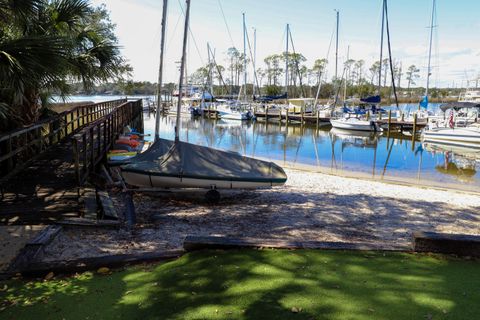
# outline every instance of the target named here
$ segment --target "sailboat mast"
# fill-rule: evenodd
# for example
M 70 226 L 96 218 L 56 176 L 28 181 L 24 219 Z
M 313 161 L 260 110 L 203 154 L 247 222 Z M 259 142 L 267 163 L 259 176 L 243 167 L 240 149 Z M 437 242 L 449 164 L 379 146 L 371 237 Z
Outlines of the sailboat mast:
M 157 91 L 157 97 L 156 118 L 155 131 L 155 135 L 154 139 L 155 141 L 159 139 L 160 115 L 162 101 L 161 92 L 162 85 L 163 67 L 164 54 L 165 34 L 166 27 L 167 11 L 168 0 L 163 1 L 162 25 L 161 37 L 160 56 L 159 72 L 158 76 Z
M 338 54 L 339 34 L 339 11 L 335 9 L 336 15 L 336 43 L 335 62 L 335 72 L 334 81 L 338 83 L 337 78 L 338 80 Z M 338 93 L 341 84 L 338 84 L 338 88 L 337 89 L 337 84 L 335 83 L 335 93 L 336 91 L 333 107 L 334 108 L 336 107 L 338 99 Z
M 382 75 L 383 59 L 383 50 L 384 34 L 385 14 L 385 1 L 387 0 L 383 0 L 382 3 L 382 16 L 381 29 L 380 48 L 380 57 L 379 66 L 378 85 L 378 95 L 382 96 L 381 95 L 381 79 Z
M 253 73 L 256 80 L 256 30 L 257 29 L 253 28 L 254 32 L 254 41 L 253 64 Z M 253 85 L 253 90 L 252 94 L 254 98 L 255 97 L 256 89 L 255 82 Z
M 339 12 L 338 10 L 334 10 L 336 11 L 336 44 L 335 63 L 335 80 L 337 80 L 338 72 L 338 56 L 339 38 Z
M 210 54 L 211 50 L 208 42 L 207 42 L 208 60 L 208 83 L 210 96 L 211 94 L 213 97 L 213 82 L 212 65 L 211 56 Z
M 427 79 L 425 95 L 426 96 L 428 97 L 429 87 L 429 82 L 431 74 L 431 61 L 432 43 L 434 23 L 435 10 L 436 4 L 436 0 L 433 0 L 432 5 L 431 21 L 430 28 L 429 48 L 428 64 L 427 73 Z
M 246 45 L 246 28 L 245 17 L 245 13 L 242 13 L 243 17 L 243 37 L 244 43 L 243 58 L 244 80 L 244 101 L 248 100 L 247 99 L 247 64 Z
M 189 24 L 190 4 L 190 0 L 186 0 L 185 28 L 184 30 L 182 54 L 180 70 L 179 89 L 179 96 L 177 104 L 177 114 L 175 130 L 175 142 L 179 142 L 180 119 L 180 113 L 183 93 L 185 64 L 186 60 L 187 41 L 188 35 Z
M 285 70 L 285 90 L 287 97 L 287 104 L 288 102 L 288 87 L 289 73 L 288 75 L 289 67 L 289 57 L 288 53 L 289 49 L 289 24 L 287 24 L 286 27 L 286 44 L 285 59 L 286 63 Z
M 344 88 L 343 100 L 344 106 L 345 104 L 346 97 L 347 93 L 347 90 L 348 70 L 345 70 Z M 350 46 L 348 46 L 347 49 L 347 62 L 349 59 L 349 54 Z

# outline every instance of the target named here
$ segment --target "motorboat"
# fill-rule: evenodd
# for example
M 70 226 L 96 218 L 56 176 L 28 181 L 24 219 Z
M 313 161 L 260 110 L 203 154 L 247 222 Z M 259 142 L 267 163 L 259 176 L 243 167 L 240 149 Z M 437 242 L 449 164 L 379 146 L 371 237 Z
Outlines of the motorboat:
M 429 126 L 429 128 L 422 133 L 422 137 L 423 141 L 428 142 L 433 142 L 448 145 L 480 149 L 480 123 L 475 123 L 477 124 L 472 124 L 465 127 L 437 127 Z

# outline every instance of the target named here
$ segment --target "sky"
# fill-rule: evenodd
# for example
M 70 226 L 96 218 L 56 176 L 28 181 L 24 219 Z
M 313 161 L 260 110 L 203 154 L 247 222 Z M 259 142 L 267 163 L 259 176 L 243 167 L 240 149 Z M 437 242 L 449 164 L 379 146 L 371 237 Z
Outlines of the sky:
M 334 44 L 329 48 L 335 25 L 335 10 L 340 11 L 339 52 L 339 66 L 347 59 L 347 51 L 350 59 L 365 60 L 366 70 L 380 55 L 381 11 L 382 0 L 192 0 L 189 42 L 187 58 L 187 69 L 189 74 L 208 62 L 207 42 L 214 48 L 217 63 L 226 66 L 228 62 L 226 52 L 228 48 L 234 46 L 243 51 L 242 12 L 246 17 L 247 30 L 252 43 L 254 27 L 257 35 L 257 67 L 263 67 L 263 58 L 271 54 L 284 52 L 285 48 L 285 25 L 289 23 L 296 52 L 300 52 L 307 58 L 306 65 L 311 68 L 315 59 L 328 58 L 328 79 L 334 75 Z M 480 17 L 480 0 L 437 0 L 432 55 L 432 68 L 431 85 L 439 87 L 457 87 L 466 86 L 466 81 L 477 78 L 480 68 Z M 95 5 L 105 4 L 116 27 L 116 31 L 123 54 L 134 69 L 133 80 L 157 82 L 158 76 L 162 8 L 163 0 L 90 0 Z M 427 76 L 429 29 L 432 6 L 432 0 L 389 0 L 388 5 L 392 53 L 392 58 L 402 62 L 403 72 L 414 63 L 420 70 L 420 77 L 417 81 L 417 86 L 425 86 Z M 168 10 L 164 82 L 178 82 L 178 64 L 180 60 L 184 21 L 183 11 L 185 6 L 185 0 L 168 0 Z M 249 71 L 248 78 L 252 78 L 253 72 Z M 384 57 L 388 54 L 385 44 Z M 402 79 L 402 86 L 406 86 L 406 81 Z

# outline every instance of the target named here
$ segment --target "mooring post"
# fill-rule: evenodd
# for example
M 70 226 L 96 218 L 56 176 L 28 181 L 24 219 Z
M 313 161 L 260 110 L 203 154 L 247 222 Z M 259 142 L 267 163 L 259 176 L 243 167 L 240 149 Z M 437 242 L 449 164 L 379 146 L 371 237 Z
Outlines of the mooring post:
M 288 125 L 289 119 L 288 106 L 285 110 L 286 116 L 286 122 Z
M 301 109 L 301 123 L 303 126 L 304 122 L 304 106 L 302 106 Z
M 389 110 L 388 115 L 388 132 L 390 132 L 391 128 L 391 110 Z
M 317 130 L 319 128 L 319 124 L 320 112 L 317 107 L 316 114 L 316 126 Z
M 265 108 L 265 121 L 268 121 L 268 108 L 269 110 L 268 104 Z
M 136 217 L 135 208 L 133 200 L 133 196 L 131 191 L 125 191 L 124 194 L 126 196 L 124 196 L 126 204 L 126 222 L 128 227 L 133 227 L 136 223 Z
M 415 146 L 415 138 L 417 127 L 417 113 L 414 113 L 413 123 L 412 138 L 412 150 L 414 150 Z

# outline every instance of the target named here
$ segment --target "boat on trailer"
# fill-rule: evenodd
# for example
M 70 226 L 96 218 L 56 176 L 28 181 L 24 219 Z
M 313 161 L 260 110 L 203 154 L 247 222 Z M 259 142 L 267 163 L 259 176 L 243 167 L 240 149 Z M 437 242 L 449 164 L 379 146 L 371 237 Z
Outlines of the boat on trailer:
M 121 174 L 125 182 L 129 185 L 146 188 L 200 188 L 211 189 L 206 193 L 207 200 L 218 201 L 220 195 L 216 189 L 241 189 L 264 188 L 282 185 L 286 182 L 287 177 L 283 169 L 274 163 L 243 156 L 235 152 L 225 151 L 180 141 L 179 137 L 180 123 L 179 115 L 183 96 L 179 95 L 177 106 L 177 114 L 174 141 L 159 138 L 157 129 L 155 135 L 155 141 L 148 150 L 131 159 L 129 163 L 121 166 Z M 179 92 L 182 92 L 185 63 L 187 34 L 190 8 L 190 0 L 186 0 L 185 24 L 183 42 L 183 50 L 180 71 Z M 162 23 L 162 35 L 164 30 L 164 23 Z
M 126 183 L 134 186 L 148 188 L 195 188 L 218 189 L 244 189 L 265 188 L 282 185 L 286 182 L 287 177 L 283 169 L 274 163 L 243 156 L 234 152 L 230 152 L 180 141 L 173 141 L 159 138 L 147 151 L 137 156 L 128 164 L 121 167 L 123 177 Z

